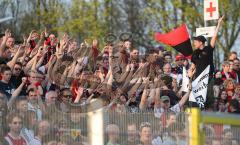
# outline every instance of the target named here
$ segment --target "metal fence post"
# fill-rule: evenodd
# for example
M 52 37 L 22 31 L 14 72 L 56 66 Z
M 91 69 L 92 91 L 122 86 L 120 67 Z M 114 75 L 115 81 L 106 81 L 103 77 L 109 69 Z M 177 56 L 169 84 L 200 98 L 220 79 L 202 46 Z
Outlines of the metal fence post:
M 189 123 L 189 145 L 202 145 L 201 128 L 200 130 L 201 120 L 201 113 L 199 109 L 197 108 L 189 108 L 188 107 L 187 112 L 189 115 L 188 119 Z
M 89 128 L 88 133 L 89 141 L 90 145 L 104 145 L 104 114 L 104 110 L 102 107 L 101 109 L 102 103 L 101 101 L 95 101 L 93 104 L 92 102 L 88 109 L 88 128 Z

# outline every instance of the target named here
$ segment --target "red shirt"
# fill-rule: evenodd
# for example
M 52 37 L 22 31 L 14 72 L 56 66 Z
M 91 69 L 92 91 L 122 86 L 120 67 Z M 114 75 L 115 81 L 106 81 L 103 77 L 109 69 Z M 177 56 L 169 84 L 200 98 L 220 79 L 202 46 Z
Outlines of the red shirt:
M 218 138 L 220 138 L 223 132 L 223 125 L 221 124 L 214 124 L 213 127 L 215 132 L 213 133 L 215 133 L 215 137 Z
M 12 145 L 27 145 L 27 144 L 23 137 L 21 137 L 18 139 L 14 139 L 9 135 L 11 134 L 7 134 L 4 138 L 7 144 Z
M 229 72 L 230 73 L 224 73 L 223 71 L 221 72 L 222 76 L 222 81 L 224 81 L 229 78 L 235 79 L 237 77 L 235 76 L 234 78 L 234 74 Z

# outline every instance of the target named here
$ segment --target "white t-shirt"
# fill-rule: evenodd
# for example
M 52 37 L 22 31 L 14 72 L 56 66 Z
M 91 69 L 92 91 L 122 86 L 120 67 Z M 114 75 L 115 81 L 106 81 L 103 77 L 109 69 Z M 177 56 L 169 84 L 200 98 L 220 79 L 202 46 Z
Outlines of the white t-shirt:
M 41 141 L 37 139 L 34 135 L 34 131 L 26 128 L 22 128 L 20 135 L 24 138 L 27 143 L 27 145 L 41 145 Z
M 38 105 L 36 109 L 29 101 L 28 104 L 28 110 L 34 111 L 35 112 L 37 116 L 37 120 L 40 121 L 42 120 L 42 111 Z
M 38 68 L 38 70 L 42 72 L 44 74 L 46 74 L 46 69 L 44 65 Z
M 153 139 L 152 141 L 152 145 L 162 145 L 163 142 L 161 138 L 158 136 L 158 137 Z

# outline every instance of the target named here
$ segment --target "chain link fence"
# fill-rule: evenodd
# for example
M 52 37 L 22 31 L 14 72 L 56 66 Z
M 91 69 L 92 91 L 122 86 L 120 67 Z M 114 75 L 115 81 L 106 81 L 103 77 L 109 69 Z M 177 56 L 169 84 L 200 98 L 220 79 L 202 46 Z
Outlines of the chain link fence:
M 66 113 L 61 112 L 53 107 L 51 107 L 43 117 L 43 120 L 39 122 L 36 121 L 36 115 L 33 111 L 29 111 L 24 114 L 23 123 L 23 129 L 26 132 L 33 131 L 35 136 L 44 129 L 45 135 L 42 139 L 42 144 L 49 144 L 60 143 L 68 145 L 96 145 L 90 140 L 94 140 L 98 138 L 103 139 L 97 144 L 112 145 L 110 144 L 123 145 L 137 145 L 149 142 L 155 145 L 170 144 L 175 144 L 184 145 L 188 144 L 188 127 L 187 114 L 183 113 L 176 114 L 172 112 L 163 113 L 160 118 L 156 118 L 153 111 L 139 111 L 134 113 L 127 111 L 123 112 L 119 112 L 111 110 L 99 109 L 103 111 L 94 111 L 86 113 L 82 113 L 77 109 L 72 109 L 70 112 Z M 8 124 L 6 121 L 6 116 L 1 116 L 1 120 L 0 124 L 1 130 L 1 138 L 3 138 L 9 130 Z M 96 117 L 98 112 L 101 114 L 100 120 Z M 40 122 L 45 122 L 43 126 Z M 3 115 L 1 111 L 0 115 Z M 30 138 L 30 135 L 26 135 Z
M 239 145 L 240 143 L 240 126 L 235 126 L 223 124 L 210 124 L 208 123 L 203 125 L 203 130 L 204 134 L 205 142 L 206 145 Z
M 36 120 L 36 113 L 30 110 L 21 115 L 23 116 L 22 133 L 25 129 L 25 137 L 31 140 L 31 136 L 30 132 L 33 132 L 37 136 L 41 133 L 45 135 L 42 138 L 42 144 L 47 145 L 54 145 L 59 143 L 69 145 L 143 145 L 147 144 L 158 145 L 188 145 L 191 138 L 192 132 L 189 132 L 190 128 L 190 119 L 191 115 L 185 112 L 182 112 L 177 114 L 173 112 L 163 112 L 160 117 L 150 110 L 132 112 L 126 109 L 125 111 L 117 111 L 113 109 L 105 108 L 97 109 L 91 108 L 90 111 L 86 111 L 78 106 L 73 107 L 66 113 L 64 113 L 52 105 L 51 107 L 46 108 L 46 112 L 40 122 Z M 199 125 L 200 129 L 204 136 L 203 138 L 204 142 L 203 144 L 210 145 L 236 145 L 240 144 L 240 126 L 236 126 L 225 123 L 205 123 L 203 119 Z M 2 110 L 0 112 L 0 132 L 1 138 L 0 143 L 9 130 L 7 119 L 6 111 Z M 217 116 L 223 120 L 227 118 L 222 114 Z M 206 116 L 207 115 L 201 112 L 201 117 Z M 234 115 L 230 115 L 234 118 Z

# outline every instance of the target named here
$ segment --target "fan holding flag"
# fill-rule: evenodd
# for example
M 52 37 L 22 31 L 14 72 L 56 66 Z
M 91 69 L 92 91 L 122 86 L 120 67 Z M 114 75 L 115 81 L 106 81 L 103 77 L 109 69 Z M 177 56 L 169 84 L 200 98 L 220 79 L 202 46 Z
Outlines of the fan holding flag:
M 155 39 L 160 42 L 171 46 L 181 53 L 185 56 L 187 57 L 191 56 L 191 61 L 192 63 L 190 68 L 188 72 L 188 76 L 193 80 L 197 80 L 194 83 L 196 87 L 193 86 L 193 91 L 197 92 L 199 90 L 204 91 L 206 92 L 208 83 L 210 81 L 214 71 L 213 58 L 213 52 L 217 38 L 217 35 L 220 27 L 224 17 L 223 15 L 218 21 L 218 25 L 217 26 L 214 34 L 211 40 L 209 45 L 205 45 L 206 39 L 204 36 L 201 36 L 193 37 L 194 41 L 193 42 L 195 49 L 193 52 L 189 36 L 186 25 L 184 24 L 168 33 L 167 34 L 155 33 Z M 204 103 L 208 100 L 206 96 L 207 96 L 207 92 L 202 98 L 200 102 L 196 98 L 196 96 L 192 94 L 195 98 L 191 99 L 191 94 L 189 101 L 195 100 L 194 103 L 190 103 L 194 106 L 199 106 L 201 109 L 202 103 Z M 207 74 L 208 78 L 208 80 L 206 83 L 206 76 L 204 81 L 204 79 L 201 79 Z M 207 67 L 208 71 L 206 72 Z M 198 94 L 200 93 L 202 92 L 198 92 Z M 205 89 L 200 89 L 203 88 Z M 201 102 L 201 107 L 200 105 Z
M 210 65 L 210 73 L 209 71 L 210 79 L 212 76 L 214 71 L 213 58 L 213 51 L 215 47 L 215 44 L 217 39 L 217 35 L 223 19 L 225 17 L 223 16 L 218 20 L 218 24 L 217 26 L 213 37 L 212 37 L 209 45 L 205 46 L 205 42 L 206 40 L 204 36 L 198 36 L 193 38 L 194 40 L 194 47 L 197 49 L 193 52 L 192 57 L 192 64 L 190 68 L 190 71 L 192 71 L 196 69 L 196 71 L 194 75 L 195 78 L 201 74 L 208 65 Z M 189 74 L 191 78 L 193 74 L 192 75 L 191 72 Z
M 193 51 L 189 35 L 186 24 L 184 24 L 168 33 L 164 34 L 159 33 L 159 32 L 155 33 L 155 40 L 156 40 L 164 44 L 170 45 L 171 46 L 186 57 L 190 58 L 192 54 L 192 64 L 190 68 L 189 77 L 193 77 L 195 78 L 204 71 L 205 68 L 209 65 L 210 65 L 210 74 L 212 75 L 214 69 L 213 62 L 213 50 L 215 46 L 216 41 L 218 32 L 224 16 L 223 16 L 218 20 L 218 24 L 215 31 L 214 36 L 213 36 L 209 45 L 205 46 L 206 38 L 202 36 L 193 37 L 194 41 L 193 44 L 195 48 L 195 51 Z M 195 72 L 194 74 L 192 73 Z

